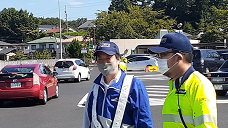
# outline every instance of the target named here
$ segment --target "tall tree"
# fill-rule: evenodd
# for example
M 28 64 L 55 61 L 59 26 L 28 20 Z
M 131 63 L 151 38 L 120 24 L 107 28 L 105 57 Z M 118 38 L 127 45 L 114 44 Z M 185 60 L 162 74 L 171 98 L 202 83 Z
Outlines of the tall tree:
M 117 39 L 119 38 L 124 39 L 136 39 L 134 38 L 143 39 L 148 39 L 155 38 L 156 35 L 160 29 L 166 29 L 170 30 L 176 22 L 168 17 L 162 15 L 165 13 L 162 11 L 152 11 L 151 7 L 140 8 L 139 6 L 129 6 L 129 13 L 128 13 L 124 11 L 111 11 L 110 15 L 107 12 L 103 11 L 97 14 L 97 18 L 94 22 L 96 26 L 96 39 L 102 40 Z
M 199 29 L 204 33 L 202 36 L 201 42 L 205 42 L 209 43 L 214 42 L 222 42 L 225 40 L 223 39 L 228 39 L 228 10 L 217 9 L 216 7 L 212 7 L 212 11 L 211 15 L 208 15 L 206 19 L 205 17 L 206 20 L 201 20 L 201 21 L 199 25 Z
M 21 9 L 21 10 L 18 11 L 14 8 L 10 8 L 8 9 L 4 8 L 0 13 L 0 37 L 5 41 L 14 43 L 17 42 L 21 42 L 33 34 L 36 30 L 39 25 L 39 20 L 35 17 L 34 17 L 32 13 L 29 14 L 25 9 L 25 11 Z
M 137 6 L 144 7 L 152 5 L 153 1 L 154 0 L 112 0 L 112 1 L 109 8 L 109 12 L 112 11 L 122 11 L 129 12 L 128 6 L 132 5 L 133 6 Z

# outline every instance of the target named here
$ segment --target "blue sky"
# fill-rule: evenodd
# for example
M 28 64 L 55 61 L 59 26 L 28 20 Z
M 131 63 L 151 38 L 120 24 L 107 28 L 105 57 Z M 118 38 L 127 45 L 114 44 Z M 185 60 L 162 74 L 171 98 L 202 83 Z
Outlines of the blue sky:
M 79 18 L 86 18 L 89 20 L 94 20 L 96 17 L 95 13 L 96 13 L 100 12 L 97 10 L 108 11 L 108 7 L 110 6 L 111 0 L 60 0 L 61 19 L 65 19 L 66 18 L 65 13 L 65 6 L 66 6 L 68 21 L 75 20 Z M 4 8 L 16 8 L 14 9 L 19 10 L 21 9 L 26 10 L 30 13 L 32 13 L 36 17 L 45 17 L 43 18 L 51 17 L 55 17 L 53 18 L 59 17 L 59 7 L 58 0 L 1 0 L 0 9 L 1 12 Z

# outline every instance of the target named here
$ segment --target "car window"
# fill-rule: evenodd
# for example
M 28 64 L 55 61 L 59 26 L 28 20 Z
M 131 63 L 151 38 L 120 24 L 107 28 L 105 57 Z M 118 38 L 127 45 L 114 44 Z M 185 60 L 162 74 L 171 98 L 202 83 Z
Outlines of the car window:
M 45 66 L 44 67 L 44 74 L 46 74 L 51 75 L 52 71 L 48 68 Z
M 33 72 L 35 68 L 36 67 L 12 67 L 10 68 L 4 68 L 2 69 L 2 73 L 12 73 L 25 72 Z
M 136 61 L 136 57 L 130 59 L 128 59 L 128 62 L 135 62 Z
M 58 61 L 55 65 L 55 67 L 62 68 L 68 68 L 72 66 L 73 65 L 74 65 L 72 61 Z
M 80 65 L 82 63 L 78 60 L 77 60 L 74 62 L 78 65 Z
M 46 74 L 44 72 L 44 68 L 41 64 L 39 67 L 39 72 L 42 74 Z
M 149 60 L 151 58 L 145 57 L 137 57 L 136 61 L 137 60 L 138 61 L 142 61 Z
M 194 50 L 193 53 L 194 57 L 192 58 L 197 58 L 197 59 L 201 58 L 200 55 L 200 51 L 198 50 Z
M 214 59 L 215 58 L 219 58 L 219 56 L 217 52 L 211 52 L 211 53 Z

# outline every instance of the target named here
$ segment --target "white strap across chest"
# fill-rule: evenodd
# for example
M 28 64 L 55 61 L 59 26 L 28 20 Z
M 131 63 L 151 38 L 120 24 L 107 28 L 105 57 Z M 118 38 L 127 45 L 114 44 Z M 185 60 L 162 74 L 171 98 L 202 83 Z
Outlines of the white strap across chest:
M 112 124 L 112 128 L 120 128 L 125 110 L 128 99 L 129 94 L 133 77 L 133 75 L 126 75 L 122 86 L 117 107 L 115 114 L 115 116 Z M 96 128 L 102 128 L 102 127 L 100 123 L 97 119 L 96 107 L 97 103 L 97 99 L 98 95 L 99 85 L 95 84 L 94 83 L 93 93 L 93 97 L 92 114 L 92 119 L 93 123 Z

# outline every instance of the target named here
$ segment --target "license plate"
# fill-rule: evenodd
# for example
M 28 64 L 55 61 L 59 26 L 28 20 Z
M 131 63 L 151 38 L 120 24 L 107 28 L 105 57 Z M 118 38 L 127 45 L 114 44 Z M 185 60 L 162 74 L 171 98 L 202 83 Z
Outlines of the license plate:
M 11 88 L 20 88 L 21 87 L 21 83 L 19 82 L 17 83 L 11 83 Z
M 216 81 L 217 82 L 224 81 L 224 78 L 212 78 L 211 81 Z
M 222 85 L 214 85 L 215 90 L 223 90 L 223 89 Z

